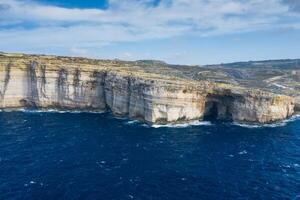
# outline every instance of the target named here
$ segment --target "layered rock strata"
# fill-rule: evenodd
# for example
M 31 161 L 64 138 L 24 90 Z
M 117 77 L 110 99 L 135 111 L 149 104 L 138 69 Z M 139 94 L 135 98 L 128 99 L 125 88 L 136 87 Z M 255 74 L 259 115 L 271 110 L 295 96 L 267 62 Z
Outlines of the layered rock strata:
M 294 111 L 294 101 L 292 97 L 251 89 L 247 89 L 226 84 L 222 84 L 206 81 L 196 81 L 185 78 L 154 73 L 150 66 L 136 66 L 134 62 L 127 62 L 64 57 L 9 54 L 0 54 L 0 109 L 17 109 L 21 108 L 78 110 L 93 111 L 110 111 L 114 114 L 142 120 L 146 122 L 160 124 L 202 119 L 209 116 L 221 119 L 243 122 L 251 122 L 268 123 L 284 119 L 292 115 Z

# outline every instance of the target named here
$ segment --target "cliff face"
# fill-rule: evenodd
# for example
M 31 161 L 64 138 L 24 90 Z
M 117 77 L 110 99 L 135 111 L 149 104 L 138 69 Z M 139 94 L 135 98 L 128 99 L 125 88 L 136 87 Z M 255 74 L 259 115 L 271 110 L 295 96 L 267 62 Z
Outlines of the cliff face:
M 89 59 L 42 56 L 34 56 L 1 54 L 0 59 L 0 109 L 7 109 L 30 108 L 79 110 L 96 111 L 111 111 L 116 115 L 127 116 L 151 123 L 166 123 L 202 119 L 207 116 L 223 119 L 246 122 L 255 122 L 266 123 L 287 118 L 294 113 L 294 101 L 291 97 L 254 90 L 245 89 L 206 81 L 193 81 L 188 79 L 152 73 L 150 66 L 136 66 L 132 63 L 113 61 L 87 60 Z

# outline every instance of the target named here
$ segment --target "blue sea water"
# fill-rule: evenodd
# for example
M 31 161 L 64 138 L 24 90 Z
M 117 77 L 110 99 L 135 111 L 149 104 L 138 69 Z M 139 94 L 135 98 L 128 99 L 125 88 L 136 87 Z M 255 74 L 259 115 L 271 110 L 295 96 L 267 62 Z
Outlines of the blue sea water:
M 242 126 L 224 122 L 198 123 L 176 127 L 167 126 L 161 127 L 150 127 L 136 121 L 114 118 L 108 114 L 84 113 L 6 112 L 0 112 L 0 199 L 132 199 L 178 199 L 182 200 L 197 199 L 300 199 L 300 119 L 295 119 L 277 126 L 255 127 Z

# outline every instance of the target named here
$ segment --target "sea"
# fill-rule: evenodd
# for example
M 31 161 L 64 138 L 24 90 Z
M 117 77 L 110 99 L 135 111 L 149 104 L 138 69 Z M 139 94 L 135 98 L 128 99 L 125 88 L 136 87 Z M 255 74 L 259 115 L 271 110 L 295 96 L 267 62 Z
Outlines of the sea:
M 283 199 L 300 200 L 300 120 L 298 115 L 280 123 L 261 126 L 215 121 L 193 122 L 177 125 L 151 126 L 138 121 L 122 118 L 117 118 L 108 113 L 63 112 L 54 111 L 48 112 L 26 111 L 0 112 L 0 200 L 6 200 L 27 199 L 32 200 L 57 199 L 80 199 L 127 200 L 136 199 L 145 200 L 176 199 L 180 200 L 223 199 Z

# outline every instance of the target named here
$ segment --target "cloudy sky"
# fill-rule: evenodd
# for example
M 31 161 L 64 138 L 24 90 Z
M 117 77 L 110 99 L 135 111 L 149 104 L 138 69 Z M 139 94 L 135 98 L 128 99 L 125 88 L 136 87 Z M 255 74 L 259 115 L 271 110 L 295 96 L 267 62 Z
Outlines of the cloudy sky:
M 128 60 L 145 59 L 155 59 L 164 60 L 170 63 L 187 64 L 206 64 L 237 61 L 289 58 L 300 58 L 300 0 L 0 0 L 0 51 L 80 56 L 100 58 L 116 58 Z

